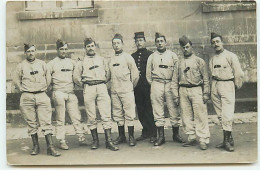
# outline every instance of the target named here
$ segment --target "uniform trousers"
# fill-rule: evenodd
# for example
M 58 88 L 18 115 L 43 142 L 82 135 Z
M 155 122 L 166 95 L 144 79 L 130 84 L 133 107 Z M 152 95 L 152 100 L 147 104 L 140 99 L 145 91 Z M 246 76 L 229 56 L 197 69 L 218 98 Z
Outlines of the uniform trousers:
M 60 91 L 53 91 L 53 98 L 55 106 L 56 114 L 56 119 L 57 123 L 56 128 L 56 138 L 59 140 L 64 141 L 65 139 L 65 132 L 66 134 L 64 123 L 65 125 L 65 113 L 66 107 L 76 133 L 79 138 L 83 137 L 85 132 L 84 129 L 83 124 L 81 124 L 81 114 L 79 110 L 78 104 L 78 100 L 75 94 L 73 93 L 67 93 Z
M 151 100 L 153 111 L 155 121 L 155 125 L 158 127 L 166 125 L 165 124 L 164 107 L 164 103 L 166 100 L 166 104 L 169 112 L 170 120 L 172 126 L 177 127 L 179 126 L 179 122 L 180 116 L 179 110 L 177 106 L 174 102 L 173 99 L 173 95 L 171 89 L 171 85 L 170 81 L 166 81 L 162 80 L 161 81 L 153 80 L 151 86 L 151 92 L 150 97 L 151 95 Z
M 108 92 L 106 84 L 102 83 L 104 84 L 92 85 L 84 84 L 84 100 L 85 108 L 88 118 L 87 124 L 90 130 L 97 128 L 97 127 L 96 104 L 98 109 L 101 116 L 101 122 L 104 130 L 105 129 L 110 129 L 112 125 L 111 112 L 111 101 Z
M 151 137 L 155 136 L 156 132 L 156 128 L 153 115 L 151 102 L 150 95 L 150 85 L 146 82 L 143 80 L 139 80 L 138 84 L 135 89 L 134 91 L 137 110 L 139 120 L 142 125 L 143 129 L 142 130 L 142 136 L 147 137 Z
M 218 116 L 220 122 L 222 126 L 223 130 L 230 131 L 232 131 L 232 126 L 234 117 L 235 99 L 235 89 L 234 82 L 232 81 L 219 81 L 213 80 L 212 83 L 211 98 L 216 112 Z
M 186 88 L 188 87 L 180 87 L 179 89 L 180 101 L 181 114 L 183 123 L 183 126 L 185 134 L 188 134 L 188 141 L 196 139 L 196 134 L 199 138 L 201 143 L 202 142 L 209 143 L 209 139 L 210 135 L 208 121 L 207 105 L 203 103 L 203 98 L 202 87 L 198 86 L 199 87 Z
M 50 99 L 45 92 L 35 94 L 31 93 L 24 92 L 21 96 L 20 101 L 20 108 L 22 115 L 26 121 L 28 126 L 28 134 L 30 135 L 35 134 L 38 132 L 38 128 L 41 127 L 42 131 L 43 131 L 44 135 L 51 134 L 53 133 L 51 121 L 52 116 L 52 112 Z
M 134 92 L 132 91 L 129 92 L 120 93 L 112 92 L 111 94 L 112 108 L 112 112 L 114 120 L 116 121 L 118 126 L 124 126 L 126 122 L 127 126 L 134 126 L 134 118 L 136 117 L 135 106 L 135 101 Z

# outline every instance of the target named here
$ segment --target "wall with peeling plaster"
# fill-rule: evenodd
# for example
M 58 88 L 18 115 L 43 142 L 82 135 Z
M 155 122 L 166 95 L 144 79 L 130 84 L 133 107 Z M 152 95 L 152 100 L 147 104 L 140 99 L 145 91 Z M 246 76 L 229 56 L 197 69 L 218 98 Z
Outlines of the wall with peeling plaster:
M 248 83 L 255 83 L 257 79 L 256 28 L 256 10 L 243 8 L 243 4 L 237 9 L 232 6 L 223 8 L 219 7 L 220 11 L 208 12 L 200 1 L 156 1 L 152 2 L 136 1 L 114 1 L 110 2 L 96 1 L 94 6 L 97 11 L 97 16 L 87 17 L 82 17 L 43 19 L 38 19 L 19 20 L 19 13 L 24 12 L 24 2 L 7 2 L 7 25 L 6 46 L 7 55 L 6 60 L 7 72 L 7 93 L 15 93 L 16 91 L 12 84 L 12 74 L 18 63 L 24 59 L 23 52 L 23 43 L 29 41 L 37 44 L 38 54 L 38 58 L 47 62 L 51 60 L 55 57 L 55 43 L 58 38 L 64 39 L 70 43 L 70 55 L 72 59 L 76 59 L 80 58 L 84 55 L 83 44 L 83 39 L 88 36 L 93 37 L 98 44 L 98 52 L 104 57 L 109 58 L 113 53 L 111 45 L 111 39 L 115 33 L 120 33 L 124 36 L 125 51 L 131 53 L 135 51 L 135 47 L 133 38 L 136 31 L 145 31 L 148 49 L 155 50 L 154 41 L 155 32 L 160 32 L 167 36 L 168 48 L 174 51 L 181 57 L 181 54 L 178 43 L 178 38 L 185 34 L 191 39 L 194 45 L 195 54 L 203 58 L 207 63 L 214 52 L 210 46 L 209 37 L 212 31 L 222 34 L 225 42 L 226 49 L 230 50 L 238 55 L 240 61 L 245 74 L 245 81 Z

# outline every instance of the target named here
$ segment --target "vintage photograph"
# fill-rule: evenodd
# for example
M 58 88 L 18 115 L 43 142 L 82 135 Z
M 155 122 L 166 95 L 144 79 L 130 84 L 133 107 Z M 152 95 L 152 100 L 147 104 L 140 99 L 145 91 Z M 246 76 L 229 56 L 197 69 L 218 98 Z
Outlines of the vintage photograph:
M 43 1 L 37 0 L 29 1 L 6 1 L 6 153 L 8 165 L 92 165 L 97 166 L 104 165 L 121 166 L 142 165 L 219 164 L 256 163 L 258 158 L 257 119 L 257 58 L 256 1 L 237 1 L 191 0 L 187 1 L 165 0 L 142 1 L 134 0 L 58 0 Z

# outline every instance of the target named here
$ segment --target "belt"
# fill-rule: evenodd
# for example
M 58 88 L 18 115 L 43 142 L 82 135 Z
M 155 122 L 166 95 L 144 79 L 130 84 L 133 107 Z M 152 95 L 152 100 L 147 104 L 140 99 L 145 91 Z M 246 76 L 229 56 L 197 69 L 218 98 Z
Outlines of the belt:
M 104 81 L 85 81 L 84 84 L 86 84 L 90 86 L 97 85 L 105 83 Z
M 166 83 L 171 82 L 171 79 L 165 79 L 153 78 L 153 82 L 154 81 L 162 83 Z
M 36 94 L 46 92 L 44 91 L 34 91 L 36 92 L 23 91 L 23 93 L 27 93 Z
M 202 86 L 202 84 L 198 85 L 193 85 L 185 84 L 181 84 L 180 87 L 184 87 L 189 88 L 198 87 Z
M 234 78 L 224 80 L 218 79 L 217 78 L 213 76 L 212 79 L 216 80 L 217 81 L 234 81 Z

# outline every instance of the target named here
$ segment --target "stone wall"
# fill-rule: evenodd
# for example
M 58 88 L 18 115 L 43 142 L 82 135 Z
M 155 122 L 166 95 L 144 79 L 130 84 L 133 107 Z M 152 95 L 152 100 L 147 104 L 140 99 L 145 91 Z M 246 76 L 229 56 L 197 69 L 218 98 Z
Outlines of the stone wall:
M 101 55 L 108 58 L 113 54 L 111 43 L 111 39 L 115 33 L 120 33 L 124 36 L 125 51 L 131 53 L 135 50 L 134 39 L 134 32 L 141 31 L 145 31 L 148 49 L 155 50 L 154 41 L 155 32 L 160 32 L 167 36 L 168 48 L 180 55 L 180 51 L 178 43 L 178 38 L 185 34 L 191 39 L 194 45 L 195 54 L 196 54 L 208 61 L 214 50 L 210 47 L 209 36 L 212 31 L 222 34 L 225 42 L 226 48 L 239 55 L 239 59 L 246 74 L 245 78 L 248 83 L 256 82 L 257 78 L 256 29 L 256 11 L 254 2 L 238 2 L 220 1 L 216 3 L 212 1 L 203 2 L 199 1 L 132 1 L 94 1 L 94 11 L 74 11 L 67 10 L 55 12 L 47 11 L 25 12 L 25 1 L 7 2 L 7 17 L 6 44 L 7 58 L 6 56 L 7 93 L 12 93 L 16 92 L 12 84 L 12 75 L 18 63 L 24 59 L 23 50 L 23 42 L 32 42 L 36 44 L 38 52 L 38 58 L 47 62 L 51 60 L 55 57 L 55 42 L 59 37 L 69 42 L 70 54 L 71 58 L 78 59 L 84 55 L 83 44 L 84 37 L 90 36 L 94 38 L 98 44 L 98 50 Z

